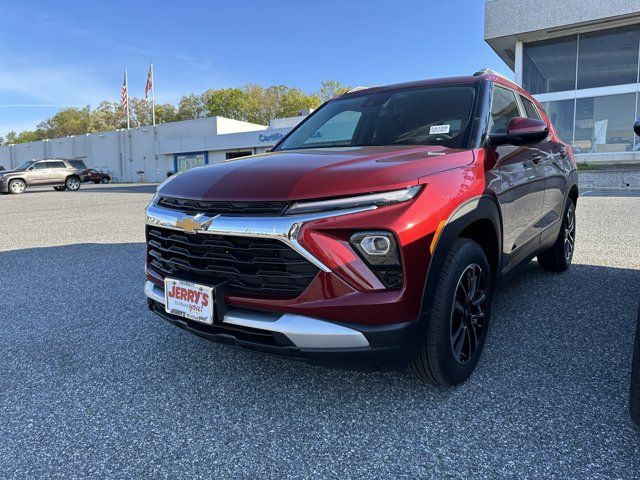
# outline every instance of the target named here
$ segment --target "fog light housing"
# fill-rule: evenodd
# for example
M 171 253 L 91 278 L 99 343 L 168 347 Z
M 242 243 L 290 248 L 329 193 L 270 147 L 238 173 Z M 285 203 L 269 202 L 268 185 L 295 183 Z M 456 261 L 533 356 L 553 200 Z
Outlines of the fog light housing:
M 404 283 L 403 272 L 397 242 L 393 233 L 385 231 L 366 231 L 353 234 L 350 239 L 350 244 L 383 284 L 388 288 L 401 288 Z
M 391 248 L 391 242 L 387 236 L 377 235 L 367 235 L 360 240 L 360 245 L 365 254 L 372 256 L 382 256 L 386 255 L 390 252 Z

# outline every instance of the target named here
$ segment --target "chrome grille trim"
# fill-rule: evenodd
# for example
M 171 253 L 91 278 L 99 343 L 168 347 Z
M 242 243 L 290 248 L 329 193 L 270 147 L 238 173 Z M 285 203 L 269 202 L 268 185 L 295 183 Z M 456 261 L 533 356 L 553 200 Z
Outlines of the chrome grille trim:
M 220 215 L 213 217 L 199 216 L 198 221 L 208 221 L 208 227 L 197 232 L 219 235 L 276 239 L 286 244 L 306 259 L 325 272 L 332 272 L 329 268 L 301 245 L 297 239 L 298 233 L 303 224 L 312 221 L 363 212 L 376 209 L 376 206 L 370 206 L 343 210 L 310 214 L 268 217 L 260 216 L 230 216 Z M 176 224 L 186 218 L 194 219 L 194 216 L 178 211 L 157 206 L 155 200 L 146 208 L 146 225 L 157 226 L 183 232 Z

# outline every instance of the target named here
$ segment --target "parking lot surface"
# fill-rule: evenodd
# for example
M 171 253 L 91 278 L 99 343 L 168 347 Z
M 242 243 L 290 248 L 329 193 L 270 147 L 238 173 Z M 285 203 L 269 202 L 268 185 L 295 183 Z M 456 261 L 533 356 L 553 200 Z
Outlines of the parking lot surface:
M 177 329 L 148 312 L 142 289 L 144 278 L 144 209 L 155 188 L 141 185 L 83 187 L 78 193 L 43 190 L 0 198 L 0 478 L 72 477 L 397 478 L 433 477 L 438 478 L 640 478 L 640 432 L 630 421 L 627 410 L 633 336 L 640 292 L 640 197 L 590 194 L 578 200 L 578 238 L 574 264 L 566 274 L 546 274 L 533 261 L 496 296 L 487 344 L 478 369 L 469 382 L 453 390 L 418 384 L 407 372 L 359 373 L 331 370 L 245 352 L 209 342 Z

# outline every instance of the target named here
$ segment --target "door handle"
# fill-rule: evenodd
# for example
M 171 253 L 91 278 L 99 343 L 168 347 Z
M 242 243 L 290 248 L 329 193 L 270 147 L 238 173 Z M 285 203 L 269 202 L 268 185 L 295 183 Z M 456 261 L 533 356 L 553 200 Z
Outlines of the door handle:
M 534 163 L 536 164 L 540 163 L 543 159 L 541 155 L 537 154 L 533 154 L 531 158 Z

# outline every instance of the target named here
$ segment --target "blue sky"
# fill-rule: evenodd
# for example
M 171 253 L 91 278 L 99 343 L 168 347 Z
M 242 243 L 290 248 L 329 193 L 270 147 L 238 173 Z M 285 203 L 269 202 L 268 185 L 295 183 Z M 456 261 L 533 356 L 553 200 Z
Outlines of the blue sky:
M 0 8 L 0 136 L 11 130 L 33 129 L 37 123 L 66 106 L 96 105 L 103 99 L 118 101 L 124 69 L 129 68 L 129 87 L 131 96 L 142 96 L 149 62 L 154 61 L 157 102 L 176 102 L 182 94 L 255 82 L 264 85 L 283 84 L 314 92 L 324 79 L 335 79 L 352 86 L 385 84 L 424 78 L 471 73 L 485 65 L 510 74 L 505 65 L 483 40 L 483 0 L 462 0 L 438 2 L 418 1 L 262 1 L 223 1 L 131 2 L 44 1 L 14 2 L 1 0 Z

